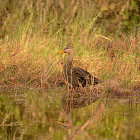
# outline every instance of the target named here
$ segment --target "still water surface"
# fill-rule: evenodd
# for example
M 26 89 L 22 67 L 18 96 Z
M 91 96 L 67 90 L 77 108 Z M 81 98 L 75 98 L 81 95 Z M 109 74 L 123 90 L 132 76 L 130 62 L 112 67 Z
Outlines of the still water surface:
M 47 91 L 39 90 L 23 90 L 19 91 L 1 91 L 0 96 L 0 139 L 9 140 L 13 139 L 16 140 L 64 140 L 70 139 L 83 140 L 93 140 L 91 139 L 107 140 L 122 139 L 127 140 L 135 139 L 140 139 L 140 110 L 139 97 L 123 98 L 98 98 L 98 99 L 91 95 L 69 94 L 62 90 L 45 90 Z

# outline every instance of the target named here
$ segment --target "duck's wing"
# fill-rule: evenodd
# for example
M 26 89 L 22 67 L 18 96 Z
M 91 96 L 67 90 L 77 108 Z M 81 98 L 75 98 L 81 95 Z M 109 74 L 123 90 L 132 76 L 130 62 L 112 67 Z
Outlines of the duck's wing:
M 83 87 L 87 85 L 87 84 L 90 85 L 92 81 L 93 76 L 88 72 L 87 71 L 83 69 L 78 67 L 74 67 L 73 70 L 73 74 L 75 81 L 79 82 L 82 86 Z
M 93 84 L 94 85 L 99 83 L 99 80 L 95 77 L 94 77 L 87 71 L 83 69 L 78 67 L 74 67 L 73 69 L 73 73 L 74 79 L 82 84 L 82 87 L 84 87 L 84 86 Z

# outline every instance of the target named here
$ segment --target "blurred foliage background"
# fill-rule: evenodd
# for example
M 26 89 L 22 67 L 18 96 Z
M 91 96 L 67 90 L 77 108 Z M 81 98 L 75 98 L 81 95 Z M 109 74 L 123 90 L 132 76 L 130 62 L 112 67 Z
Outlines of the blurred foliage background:
M 19 0 L 0 0 L 0 28 L 1 32 L 0 36 L 3 37 L 9 28 L 9 26 L 13 28 L 13 26 L 16 26 L 19 22 L 23 22 L 27 20 L 32 16 L 34 18 L 30 19 L 35 21 L 33 22 L 37 22 L 39 26 L 41 26 L 45 25 L 51 21 L 51 20 L 55 19 L 54 26 L 54 30 L 56 29 L 57 30 L 61 28 L 64 32 L 67 31 L 67 26 L 68 26 L 74 21 L 78 19 L 82 19 L 86 21 L 88 21 L 93 17 L 94 17 L 98 14 L 99 14 L 98 18 L 95 22 L 93 26 L 97 27 L 102 25 L 104 28 L 108 30 L 108 33 L 116 33 L 121 34 L 130 30 L 137 31 L 140 25 L 139 23 L 140 21 L 140 0 L 85 0 L 66 0 L 68 1 L 62 0 L 23 0 L 25 1 Z

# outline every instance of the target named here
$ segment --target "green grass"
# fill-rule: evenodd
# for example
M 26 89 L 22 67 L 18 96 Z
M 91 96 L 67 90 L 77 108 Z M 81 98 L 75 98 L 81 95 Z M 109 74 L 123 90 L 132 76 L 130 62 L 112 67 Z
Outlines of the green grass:
M 67 27 L 67 31 L 68 32 L 64 33 L 61 27 L 54 31 L 53 30 L 55 19 L 54 19 L 42 27 L 32 20 L 33 16 L 31 16 L 28 21 L 21 23 L 16 24 L 13 28 L 9 25 L 9 31 L 1 41 L 0 43 L 1 47 L 1 58 L 0 62 L 1 74 L 1 84 L 3 87 L 16 86 L 24 86 L 45 87 L 49 88 L 52 84 L 54 86 L 63 80 L 61 72 L 64 64 L 65 55 L 56 55 L 61 50 L 69 43 L 73 43 L 75 53 L 73 65 L 75 66 L 79 66 L 87 70 L 97 77 L 104 80 L 109 78 L 113 78 L 129 83 L 134 84 L 139 82 L 139 74 L 140 76 L 139 67 L 139 58 L 140 54 L 139 49 L 139 36 L 135 36 L 132 34 L 128 35 L 124 35 L 120 38 L 115 36 L 105 36 L 102 28 L 99 28 L 94 31 L 92 26 L 96 20 L 96 17 L 86 22 L 80 19 L 73 22 Z

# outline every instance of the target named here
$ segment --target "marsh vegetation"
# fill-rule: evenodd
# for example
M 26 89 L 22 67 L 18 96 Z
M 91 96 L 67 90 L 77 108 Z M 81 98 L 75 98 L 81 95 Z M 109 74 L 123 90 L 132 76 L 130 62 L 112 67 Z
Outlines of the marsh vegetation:
M 59 1 L 39 0 L 33 1 L 9 0 L 4 2 L 0 0 L 0 91 L 0 139 L 10 140 L 13 139 L 43 139 L 93 139 L 136 139 L 140 139 L 140 103 L 140 35 L 139 23 L 140 19 L 139 15 L 140 9 L 138 0 L 116 1 L 107 0 L 104 4 L 101 0 L 96 1 L 86 0 Z M 57 53 L 63 49 L 69 43 L 73 43 L 75 53 L 73 63 L 74 67 L 80 67 L 88 71 L 94 76 L 99 78 L 102 82 L 94 86 L 81 88 L 76 91 L 67 89 L 62 73 L 62 71 L 67 55 L 58 55 Z

